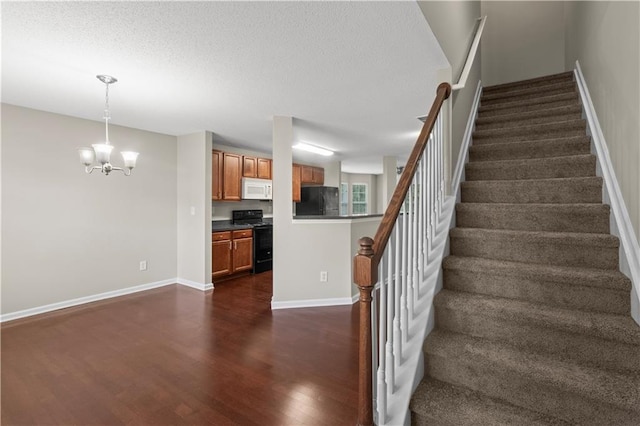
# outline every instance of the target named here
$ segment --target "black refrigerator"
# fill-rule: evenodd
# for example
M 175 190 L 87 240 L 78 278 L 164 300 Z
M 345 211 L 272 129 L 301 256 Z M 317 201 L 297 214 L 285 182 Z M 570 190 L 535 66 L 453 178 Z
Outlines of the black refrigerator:
M 339 189 L 335 187 L 315 186 L 301 187 L 301 202 L 296 202 L 296 215 L 314 215 L 335 216 L 339 216 Z

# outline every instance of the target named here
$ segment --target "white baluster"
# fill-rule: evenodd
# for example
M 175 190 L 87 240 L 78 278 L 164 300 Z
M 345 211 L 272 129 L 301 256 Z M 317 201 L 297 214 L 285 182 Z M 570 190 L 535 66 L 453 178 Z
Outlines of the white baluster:
M 439 194 L 439 213 L 441 215 L 444 201 L 444 150 L 443 152 L 444 146 L 443 117 L 442 114 L 439 113 L 437 120 L 439 131 L 439 140 L 438 142 L 440 154 L 439 155 L 440 171 Z
M 423 214 L 421 224 L 422 222 L 422 231 L 421 238 L 423 241 L 423 263 L 425 268 L 428 263 L 429 255 L 428 245 L 427 238 L 428 240 L 427 223 L 428 216 L 427 205 L 427 196 L 428 192 L 427 184 L 428 186 L 427 177 L 427 156 L 425 151 L 422 158 L 421 166 L 422 192 L 421 190 L 422 210 Z
M 416 289 L 416 300 L 420 300 L 420 286 L 424 279 L 424 253 L 423 230 L 423 217 L 424 213 L 423 208 L 423 203 L 424 195 L 423 197 L 424 186 L 422 180 L 422 163 L 425 157 L 422 157 L 420 162 L 418 165 L 418 170 L 417 181 L 419 182 L 417 185 L 418 192 L 417 196 L 418 210 L 418 231 L 417 235 L 418 251 L 417 259 L 418 265 L 418 286 Z
M 417 303 L 419 275 L 418 266 L 419 245 L 420 235 L 418 231 L 418 214 L 417 210 L 419 206 L 418 195 L 417 176 L 414 175 L 413 184 L 412 208 L 413 212 L 412 219 L 412 255 L 412 303 L 414 307 L 412 313 L 415 317 L 415 306 Z
M 401 254 L 402 258 L 401 261 L 402 265 L 401 276 L 402 284 L 401 307 L 401 328 L 403 336 L 403 342 L 407 342 L 408 338 L 408 318 L 407 295 L 407 244 L 408 210 L 405 202 L 403 203 L 402 212 L 403 210 L 402 237 Z
M 376 349 L 378 346 L 378 320 L 377 297 L 375 287 L 372 292 L 371 313 L 371 322 L 372 344 L 372 372 L 377 371 L 378 365 L 378 353 Z M 377 413 L 378 408 L 377 385 L 377 375 L 372 373 L 372 388 L 373 408 L 373 412 Z
M 377 394 L 378 402 L 377 406 L 378 416 L 378 421 L 383 424 L 385 420 L 386 410 L 386 398 L 387 394 L 386 383 L 386 374 L 385 370 L 386 364 L 385 354 L 386 336 L 386 324 L 387 302 L 384 269 L 384 256 L 388 256 L 388 251 L 383 255 L 383 259 L 379 265 L 379 282 L 380 286 L 379 293 L 380 300 L 379 315 L 379 342 L 377 346 L 373 346 L 373 351 L 379 350 L 378 359 L 377 382 Z
M 407 253 L 407 300 L 409 316 L 407 317 L 410 323 L 414 315 L 413 292 L 413 242 L 415 238 L 413 224 L 414 226 L 413 217 L 414 214 L 413 209 L 413 181 L 409 187 L 407 198 L 408 210 L 407 220 L 408 224 Z
M 389 393 L 393 393 L 395 388 L 395 360 L 393 352 L 394 333 L 393 328 L 393 322 L 395 302 L 394 299 L 395 293 L 394 289 L 393 268 L 394 264 L 393 251 L 393 247 L 391 239 L 390 239 L 387 250 L 387 296 L 387 304 L 386 323 L 387 331 L 386 352 L 386 360 L 385 364 L 386 368 L 386 378 L 387 390 Z
M 402 356 L 402 333 L 400 316 L 401 314 L 401 293 L 402 289 L 401 284 L 401 277 L 402 273 L 401 266 L 401 256 L 400 249 L 401 245 L 400 238 L 401 237 L 399 220 L 397 218 L 395 226 L 395 295 L 394 300 L 395 304 L 393 324 L 394 334 L 393 332 L 394 338 L 393 342 L 394 344 L 394 354 L 397 365 L 401 364 Z

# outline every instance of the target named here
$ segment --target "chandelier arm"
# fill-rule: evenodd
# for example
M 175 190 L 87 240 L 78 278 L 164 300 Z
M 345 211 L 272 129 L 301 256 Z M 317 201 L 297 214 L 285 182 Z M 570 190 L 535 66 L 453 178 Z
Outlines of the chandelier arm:
M 89 166 L 85 166 L 85 171 L 87 174 L 91 174 L 94 170 L 98 169 L 102 169 L 102 167 L 100 166 L 92 166 L 94 167 Z

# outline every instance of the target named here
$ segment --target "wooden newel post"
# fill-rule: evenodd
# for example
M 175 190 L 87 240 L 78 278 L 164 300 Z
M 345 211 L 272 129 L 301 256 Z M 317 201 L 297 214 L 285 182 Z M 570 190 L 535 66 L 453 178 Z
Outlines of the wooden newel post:
M 358 240 L 360 247 L 354 259 L 354 281 L 359 289 L 359 312 L 360 316 L 359 331 L 359 388 L 358 411 L 358 426 L 373 426 L 372 374 L 372 329 L 371 316 L 372 292 L 377 281 L 377 268 L 373 264 L 373 247 L 374 241 L 368 237 L 364 237 Z

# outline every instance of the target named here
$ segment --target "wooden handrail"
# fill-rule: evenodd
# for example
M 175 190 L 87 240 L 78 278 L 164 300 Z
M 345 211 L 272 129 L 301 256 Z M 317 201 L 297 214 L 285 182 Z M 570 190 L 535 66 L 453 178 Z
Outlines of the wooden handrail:
M 418 166 L 443 103 L 451 94 L 451 85 L 445 82 L 438 86 L 435 99 L 391 199 L 375 235 L 374 239 L 365 236 L 359 240 L 360 249 L 354 259 L 354 282 L 359 289 L 360 328 L 359 339 L 359 391 L 358 426 L 373 426 L 372 375 L 372 344 L 371 311 L 372 291 L 378 280 L 378 266 L 387 244 Z

